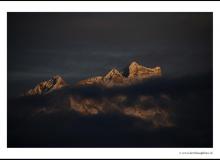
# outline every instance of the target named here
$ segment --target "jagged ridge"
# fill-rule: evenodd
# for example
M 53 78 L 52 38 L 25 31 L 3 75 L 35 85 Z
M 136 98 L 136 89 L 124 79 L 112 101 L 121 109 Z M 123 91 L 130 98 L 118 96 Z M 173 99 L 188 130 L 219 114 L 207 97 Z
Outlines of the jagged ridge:
M 116 69 L 115 68 L 110 71 L 104 76 L 100 76 L 83 80 L 77 83 L 77 85 L 88 85 L 97 84 L 108 87 L 116 86 L 127 85 L 133 84 L 149 78 L 156 77 L 160 77 L 161 75 L 161 68 L 159 67 L 152 68 L 148 68 L 138 64 L 137 62 L 133 62 L 129 65 L 128 70 L 129 72 L 127 76 L 125 76 Z
M 137 62 L 133 62 L 129 65 L 128 70 L 129 72 L 127 76 L 125 76 L 119 71 L 115 68 L 114 68 L 108 72 L 103 76 L 98 76 L 79 81 L 76 85 L 77 86 L 92 85 L 100 85 L 105 87 L 120 86 L 124 86 L 134 84 L 146 79 L 154 77 L 158 77 L 161 76 L 161 68 L 159 67 L 152 68 L 148 68 L 138 64 Z M 34 95 L 41 95 L 46 94 L 54 90 L 60 89 L 61 88 L 67 85 L 66 83 L 61 76 L 57 75 L 53 77 L 52 78 L 52 79 L 45 81 L 44 81 L 37 85 L 32 89 L 31 89 L 23 95 L 31 96 Z
M 28 96 L 37 95 L 41 95 L 46 94 L 54 90 L 60 89 L 61 88 L 67 85 L 67 83 L 63 80 L 61 76 L 57 75 L 55 76 L 53 76 L 50 80 L 44 81 L 35 86 L 33 89 L 31 89 L 24 94 L 24 95 Z

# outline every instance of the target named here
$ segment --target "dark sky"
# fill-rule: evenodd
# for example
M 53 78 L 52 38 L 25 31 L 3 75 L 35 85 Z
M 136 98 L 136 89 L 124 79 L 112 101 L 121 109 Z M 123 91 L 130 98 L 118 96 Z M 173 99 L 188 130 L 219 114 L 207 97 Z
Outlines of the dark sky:
M 213 21 L 212 13 L 129 13 L 82 13 L 8 13 L 8 78 L 9 92 L 13 92 L 10 90 L 12 87 L 14 92 L 20 92 L 28 87 L 32 86 L 42 80 L 47 79 L 54 75 L 58 74 L 64 77 L 69 83 L 73 83 L 78 80 L 91 76 L 102 75 L 109 70 L 114 67 L 121 69 L 128 65 L 132 61 L 136 61 L 143 65 L 148 67 L 161 66 L 162 70 L 164 76 L 178 77 L 211 73 L 212 71 L 212 41 Z M 19 88 L 18 91 L 14 91 L 15 87 Z

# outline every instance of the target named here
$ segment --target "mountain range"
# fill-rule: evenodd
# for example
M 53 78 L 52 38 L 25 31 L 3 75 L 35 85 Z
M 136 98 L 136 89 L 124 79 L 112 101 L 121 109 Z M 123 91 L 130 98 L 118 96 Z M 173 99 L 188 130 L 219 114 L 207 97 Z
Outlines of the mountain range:
M 139 90 L 138 86 L 150 80 L 152 81 L 162 75 L 160 67 L 148 68 L 141 65 L 136 62 L 132 62 L 122 73 L 115 68 L 112 69 L 103 76 L 98 76 L 85 79 L 71 85 L 65 82 L 61 76 L 57 75 L 46 81 L 44 81 L 38 84 L 33 88 L 24 93 L 24 97 L 37 98 L 43 98 L 34 102 L 30 101 L 29 105 L 37 104 L 41 102 L 40 106 L 34 107 L 33 113 L 38 114 L 50 114 L 64 109 L 64 108 L 84 116 L 94 116 L 102 114 L 109 114 L 116 113 L 128 117 L 133 117 L 149 123 L 154 127 L 171 127 L 173 124 L 170 119 L 168 103 L 170 102 L 170 97 L 167 95 L 162 93 L 156 96 L 152 95 L 147 95 L 143 93 L 135 93 L 130 89 Z
M 132 62 L 126 70 L 128 70 L 128 75 L 125 70 L 124 73 L 119 71 L 115 68 L 112 69 L 107 73 L 103 76 L 99 76 L 93 77 L 83 80 L 80 81 L 75 84 L 75 86 L 81 86 L 96 85 L 104 87 L 105 87 L 126 86 L 139 83 L 147 79 L 155 77 L 159 77 L 163 74 L 161 74 L 161 69 L 160 67 L 150 68 L 145 67 L 141 65 L 136 62 Z M 68 86 L 68 85 L 61 76 L 57 75 L 55 76 L 54 76 L 50 79 L 46 81 L 44 81 L 38 84 L 32 89 L 31 89 L 24 93 L 24 95 L 29 96 L 46 94 L 51 92 L 62 88 Z

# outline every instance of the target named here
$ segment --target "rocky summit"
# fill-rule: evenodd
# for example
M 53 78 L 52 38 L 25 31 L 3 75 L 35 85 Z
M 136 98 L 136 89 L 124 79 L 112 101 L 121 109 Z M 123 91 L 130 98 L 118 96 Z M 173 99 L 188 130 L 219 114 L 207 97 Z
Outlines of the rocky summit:
M 50 80 L 44 81 L 35 86 L 33 89 L 31 89 L 24 94 L 25 96 L 40 95 L 46 94 L 54 90 L 60 89 L 61 88 L 67 85 L 67 84 L 63 79 L 61 76 L 57 75 L 55 76 L 53 76 Z
M 129 66 L 129 73 L 128 78 L 134 79 L 133 78 L 139 79 L 143 79 L 157 76 L 161 76 L 161 68 L 159 67 L 152 68 L 148 68 L 138 64 L 137 62 L 132 62 Z

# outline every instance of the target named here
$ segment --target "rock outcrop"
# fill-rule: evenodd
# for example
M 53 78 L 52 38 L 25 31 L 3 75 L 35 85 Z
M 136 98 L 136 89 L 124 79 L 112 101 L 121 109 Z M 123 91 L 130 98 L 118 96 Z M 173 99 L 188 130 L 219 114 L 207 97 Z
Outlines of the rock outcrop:
M 35 86 L 33 89 L 31 89 L 24 94 L 26 96 L 41 95 L 46 94 L 54 90 L 60 89 L 61 88 L 67 85 L 67 84 L 63 79 L 61 76 L 57 75 L 55 76 L 53 76 L 50 80 L 44 81 Z
M 114 68 L 115 69 L 113 69 L 106 74 L 103 78 L 103 80 L 108 80 L 119 81 L 123 80 L 124 77 L 123 76 L 118 70 Z
M 144 79 L 153 77 L 157 77 L 161 76 L 161 68 L 159 67 L 152 68 L 148 68 L 138 64 L 137 62 L 132 62 L 129 66 L 129 73 L 128 78 L 135 79 L 133 78 L 138 79 Z

